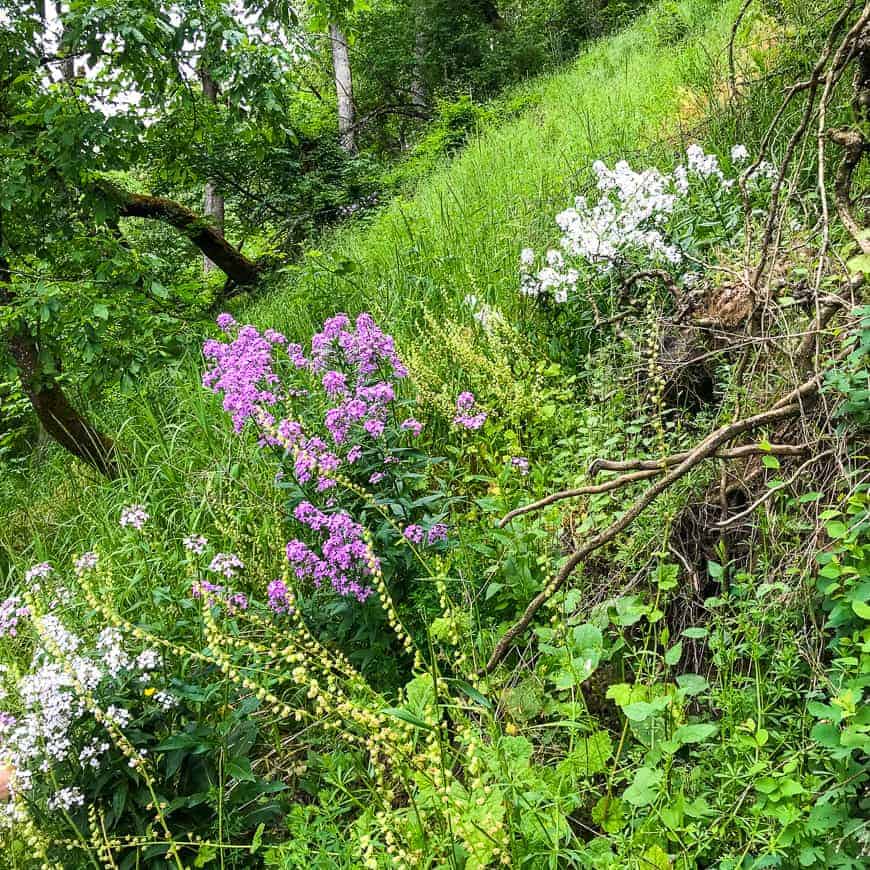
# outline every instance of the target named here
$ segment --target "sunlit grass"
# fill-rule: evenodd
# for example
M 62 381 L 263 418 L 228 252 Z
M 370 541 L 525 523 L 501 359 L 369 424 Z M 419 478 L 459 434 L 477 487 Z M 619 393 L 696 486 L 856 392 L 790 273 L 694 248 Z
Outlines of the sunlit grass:
M 335 234 L 319 257 L 311 257 L 274 279 L 270 291 L 241 310 L 243 318 L 302 339 L 335 310 L 369 310 L 397 336 L 400 346 L 415 342 L 425 308 L 437 316 L 458 311 L 469 292 L 500 307 L 511 317 L 519 314 L 517 262 L 521 247 L 552 242 L 552 214 L 569 204 L 586 182 L 593 159 L 615 160 L 643 153 L 645 162 L 665 161 L 691 137 L 681 129 L 680 107 L 688 91 L 703 95 L 722 73 L 712 59 L 721 57 L 737 3 L 687 0 L 680 6 L 689 34 L 675 45 L 662 42 L 655 7 L 625 31 L 591 46 L 565 71 L 529 82 L 517 92 L 531 107 L 518 118 L 495 129 L 482 130 L 460 155 L 420 183 L 413 197 L 396 200 L 368 223 L 350 224 Z M 261 497 L 266 476 L 248 447 L 233 437 L 215 398 L 201 389 L 196 358 L 176 371 L 152 374 L 136 397 L 110 397 L 93 413 L 125 448 L 125 477 L 116 483 L 104 483 L 51 445 L 41 446 L 26 477 L 0 483 L 0 559 L 24 561 L 74 552 L 116 532 L 117 516 L 123 503 L 146 500 L 167 517 L 178 517 L 179 530 L 209 516 L 209 501 L 231 478 L 234 464 L 244 457 L 247 489 Z M 733 131 L 719 129 L 724 145 Z

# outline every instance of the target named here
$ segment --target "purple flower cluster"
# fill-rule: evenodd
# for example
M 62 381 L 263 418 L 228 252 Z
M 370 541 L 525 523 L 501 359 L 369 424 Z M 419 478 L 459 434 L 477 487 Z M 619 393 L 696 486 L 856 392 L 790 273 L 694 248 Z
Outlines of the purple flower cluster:
M 302 485 L 315 481 L 319 492 L 335 487 L 335 473 L 344 461 L 352 464 L 361 456 L 361 446 L 349 442 L 369 439 L 379 440 L 384 434 L 391 404 L 397 399 L 394 382 L 407 376 L 407 370 L 398 357 L 393 338 L 378 328 L 370 314 L 362 313 L 353 322 L 343 313 L 326 320 L 321 331 L 312 336 L 310 356 L 306 356 L 300 344 L 288 344 L 284 336 L 270 329 L 261 334 L 250 324 L 239 328 L 228 313 L 218 318 L 220 328 L 235 338 L 228 342 L 209 340 L 203 346 L 204 356 L 216 363 L 203 376 L 204 387 L 223 395 L 223 408 L 231 415 L 235 430 L 240 432 L 246 421 L 253 418 L 261 433 L 260 444 L 284 447 L 293 454 L 295 476 Z M 308 391 L 281 382 L 275 370 L 275 345 L 284 345 L 291 365 L 317 378 L 330 404 L 323 419 L 324 434 L 333 442 L 332 448 L 317 434 L 307 438 L 300 423 L 291 419 L 278 419 L 271 409 L 287 398 L 308 395 Z M 401 424 L 403 429 L 418 436 L 423 426 L 411 417 Z M 344 459 L 337 448 L 350 444 Z
M 249 324 L 239 329 L 234 340 L 228 343 L 215 340 L 205 341 L 202 354 L 216 364 L 203 374 L 203 386 L 215 393 L 223 393 L 223 408 L 231 415 L 235 431 L 240 432 L 247 420 L 255 416 L 256 409 L 263 405 L 274 405 L 279 400 L 274 389 L 279 380 L 272 367 L 274 346 L 281 343 L 283 336 L 270 330 L 271 340 Z M 229 330 L 235 323 L 229 315 L 221 315 L 224 319 L 225 330 Z
M 206 549 L 208 541 L 203 535 L 188 535 L 183 540 L 183 545 L 185 549 L 197 555 L 201 555 Z
M 98 562 L 98 557 L 97 553 L 93 551 L 89 551 L 84 553 L 74 561 L 74 570 L 77 576 L 81 576 L 85 573 L 94 569 Z
M 292 613 L 293 609 L 290 603 L 291 598 L 289 590 L 283 580 L 279 579 L 275 579 L 267 586 L 268 603 L 273 612 L 279 614 Z
M 519 456 L 511 457 L 511 466 L 517 470 L 518 470 L 521 476 L 527 476 L 529 472 L 529 460 L 525 457 Z
M 13 595 L 0 602 L 0 637 L 13 637 L 17 636 L 19 622 L 29 616 L 29 611 L 27 607 L 19 596 Z
M 120 526 L 123 528 L 132 528 L 137 531 L 141 531 L 146 523 L 151 518 L 142 505 L 135 504 L 123 507 L 120 517 Z
M 314 335 L 311 342 L 312 352 L 310 367 L 313 372 L 324 371 L 331 362 L 337 359 L 358 370 L 361 375 L 369 376 L 379 372 L 384 364 L 390 367 L 394 378 L 399 379 L 406 377 L 408 373 L 398 356 L 393 338 L 381 331 L 370 314 L 362 313 L 357 317 L 353 328 L 347 314 L 340 313 L 324 322 L 322 331 Z
M 406 526 L 403 532 L 403 536 L 412 543 L 421 544 L 425 541 L 427 545 L 431 546 L 439 542 L 447 540 L 447 526 L 441 523 L 436 523 L 427 532 L 420 524 L 410 524 Z
M 473 394 L 467 391 L 462 393 L 457 397 L 456 408 L 457 412 L 454 418 L 454 424 L 462 428 L 470 430 L 476 430 L 482 427 L 488 416 L 484 410 L 477 413 L 473 413 L 476 405 L 476 400 Z
M 378 568 L 378 561 L 374 559 L 364 538 L 362 526 L 352 520 L 349 514 L 343 511 L 328 514 L 321 511 L 308 502 L 302 502 L 295 509 L 294 516 L 298 522 L 312 530 L 326 536 L 320 547 L 320 556 L 298 539 L 291 540 L 286 547 L 287 560 L 294 566 L 296 576 L 301 580 L 309 580 L 319 589 L 325 581 L 340 595 L 353 597 L 363 603 L 373 592 L 373 588 L 360 584 L 360 578 L 372 574 L 372 563 Z
M 413 418 L 407 418 L 400 424 L 400 428 L 405 431 L 409 431 L 415 438 L 419 436 L 422 430 L 422 423 Z
M 191 596 L 196 599 L 203 599 L 210 608 L 221 604 L 226 606 L 228 614 L 232 614 L 239 610 L 247 610 L 249 605 L 247 596 L 242 593 L 234 593 L 229 591 L 223 586 L 204 580 L 192 582 Z
M 25 581 L 31 590 L 35 592 L 39 591 L 41 587 L 37 581 L 46 578 L 52 573 L 53 569 L 49 562 L 44 562 L 34 565 L 26 571 L 24 577 Z

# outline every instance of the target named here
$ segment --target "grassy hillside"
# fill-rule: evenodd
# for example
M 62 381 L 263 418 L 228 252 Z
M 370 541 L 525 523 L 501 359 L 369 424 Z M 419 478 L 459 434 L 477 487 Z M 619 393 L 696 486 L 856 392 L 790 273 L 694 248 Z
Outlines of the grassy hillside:
M 309 255 L 301 266 L 288 266 L 259 300 L 237 312 L 240 319 L 280 329 L 298 340 L 311 333 L 324 319 L 339 310 L 368 310 L 388 326 L 402 346 L 414 345 L 424 309 L 438 317 L 462 311 L 462 301 L 469 293 L 500 306 L 510 318 L 519 312 L 518 259 L 521 248 L 552 240 L 552 214 L 567 206 L 588 179 L 592 160 L 643 157 L 643 162 L 656 162 L 692 139 L 700 105 L 718 91 L 724 71 L 721 61 L 737 3 L 688 0 L 650 11 L 624 32 L 596 43 L 565 71 L 533 82 L 518 91 L 515 99 L 530 106 L 518 119 L 496 129 L 482 131 L 460 155 L 422 182 L 412 198 L 395 201 L 369 223 L 349 226 L 324 242 L 324 251 Z M 129 467 L 131 489 L 159 487 L 164 497 L 186 499 L 191 471 L 211 468 L 215 454 L 248 453 L 229 437 L 215 402 L 198 387 L 199 359 L 184 362 L 178 371 L 150 375 L 135 398 L 120 397 L 95 411 L 135 458 Z M 24 480 L 11 478 L 2 482 L 2 503 L 13 519 L 0 534 L 6 547 L 19 554 L 30 546 L 30 532 L 49 535 L 51 552 L 74 548 L 84 517 L 76 520 L 71 540 L 54 524 L 82 510 L 89 517 L 114 513 L 121 496 L 115 486 L 95 481 L 62 454 L 47 445 Z M 734 142 L 732 130 L 717 130 L 717 140 Z
M 597 42 L 561 73 L 532 81 L 503 100 L 523 109 L 500 127 L 482 129 L 459 154 L 373 216 L 350 222 L 298 262 L 277 268 L 254 297 L 235 299 L 221 327 L 191 325 L 206 351 L 143 377 L 134 396 L 110 394 L 92 413 L 126 451 L 121 479 L 98 480 L 57 450 L 41 445 L 26 471 L 0 480 L 0 577 L 17 596 L 0 604 L 0 689 L 47 658 L 82 667 L 81 649 L 108 670 L 89 691 L 71 683 L 88 729 L 113 739 L 93 766 L 89 742 L 62 781 L 82 785 L 95 811 L 34 776 L 41 796 L 0 855 L 2 870 L 32 866 L 30 854 L 75 854 L 74 870 L 119 857 L 118 867 L 323 868 L 664 870 L 863 867 L 870 725 L 865 703 L 870 574 L 866 441 L 870 318 L 862 283 L 839 266 L 854 254 L 854 239 L 832 222 L 820 252 L 814 127 L 803 140 L 778 212 L 772 194 L 798 100 L 742 190 L 738 181 L 803 58 L 776 41 L 791 26 L 814 54 L 825 38 L 792 2 L 734 25 L 740 0 L 659 3 L 622 33 Z M 520 252 L 529 246 L 556 270 L 576 265 L 571 293 L 520 294 Z M 252 413 L 239 434 L 201 378 L 206 365 L 221 369 L 225 394 Z M 582 193 L 596 206 L 577 205 L 576 249 L 560 237 L 553 218 Z M 728 95 L 726 47 L 733 28 L 741 87 Z M 395 345 L 370 322 L 323 322 L 338 312 L 369 312 Z M 828 117 L 846 124 L 848 102 L 842 82 Z M 768 213 L 779 220 L 771 250 L 758 245 Z M 765 287 L 749 284 L 756 255 L 768 258 Z M 593 244 L 604 239 L 620 251 L 605 266 Z M 77 821 L 50 811 L 59 793 Z M 476 323 L 469 295 L 492 308 Z

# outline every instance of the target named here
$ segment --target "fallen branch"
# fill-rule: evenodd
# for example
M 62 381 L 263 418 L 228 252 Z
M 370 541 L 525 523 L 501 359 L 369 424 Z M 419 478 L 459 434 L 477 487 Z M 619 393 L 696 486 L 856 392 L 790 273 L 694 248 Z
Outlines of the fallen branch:
M 769 424 L 800 415 L 804 409 L 798 398 L 806 398 L 818 391 L 821 376 L 815 376 L 790 393 L 796 399 L 790 404 L 778 404 L 767 411 L 724 425 L 706 437 L 674 468 L 654 483 L 613 523 L 590 539 L 570 556 L 554 579 L 529 604 L 521 617 L 498 641 L 485 667 L 485 673 L 491 673 L 507 654 L 515 640 L 528 628 L 538 611 L 564 584 L 579 564 L 593 552 L 610 542 L 627 527 L 664 492 L 684 477 L 704 460 L 712 458 L 723 445 L 742 433 L 754 430 Z
M 625 471 L 637 469 L 651 469 L 656 468 L 662 470 L 678 464 L 683 461 L 690 455 L 690 451 L 685 451 L 657 460 L 643 460 L 639 459 L 618 461 L 602 459 L 596 459 L 591 465 L 588 473 L 593 476 L 602 471 Z M 752 444 L 718 451 L 713 458 L 728 459 L 737 459 L 755 455 L 779 455 L 790 456 L 801 455 L 807 452 L 809 445 L 772 444 L 767 447 Z
M 656 460 L 641 460 L 611 461 L 600 459 L 594 461 L 589 470 L 589 476 L 594 476 L 601 470 L 634 471 L 601 483 L 556 492 L 541 499 L 510 511 L 497 523 L 500 529 L 515 518 L 541 509 L 559 501 L 580 496 L 600 494 L 614 490 L 635 482 L 648 479 L 662 473 L 683 461 L 691 454 L 687 451 Z M 717 451 L 713 458 L 734 459 L 752 455 L 801 455 L 809 449 L 808 445 L 771 445 L 768 450 L 756 445 L 745 445 L 737 448 Z

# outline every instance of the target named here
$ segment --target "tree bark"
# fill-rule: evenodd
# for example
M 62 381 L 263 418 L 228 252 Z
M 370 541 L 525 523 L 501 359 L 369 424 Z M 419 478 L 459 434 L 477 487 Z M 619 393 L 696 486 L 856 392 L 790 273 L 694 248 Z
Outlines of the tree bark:
M 347 39 L 337 24 L 331 24 L 329 29 L 338 106 L 338 116 L 339 142 L 343 150 L 352 154 L 356 152 L 356 111 L 353 93 L 352 74 Z
M 215 179 L 209 178 L 206 182 L 204 191 L 203 210 L 205 217 L 210 220 L 216 232 L 223 237 L 224 230 L 224 221 L 225 201 L 217 186 Z M 218 85 L 204 66 L 200 71 L 203 95 L 212 105 L 217 103 Z M 221 266 L 206 254 L 203 259 L 203 270 L 206 274 Z
M 7 338 L 7 347 L 17 366 L 22 388 L 29 399 L 36 415 L 45 431 L 70 453 L 110 479 L 117 478 L 119 473 L 116 461 L 116 449 L 113 440 L 102 433 L 79 413 L 71 404 L 62 388 L 53 377 L 42 370 L 37 341 L 23 323 Z M 0 252 L 0 306 L 9 305 L 13 300 L 9 262 Z M 0 233 L 0 246 L 2 246 L 2 233 Z
M 239 285 L 255 284 L 259 277 L 260 267 L 227 242 L 224 237 L 200 216 L 178 202 L 165 198 L 128 192 L 106 181 L 101 181 L 98 188 L 114 201 L 120 217 L 137 217 L 164 221 L 185 235 L 209 259 Z
M 422 21 L 418 20 L 416 29 L 413 56 L 413 76 L 410 87 L 412 105 L 423 113 L 428 108 L 427 90 L 423 70 L 423 65 L 425 57 L 425 41 L 421 26 Z

